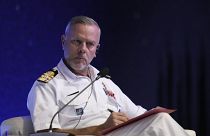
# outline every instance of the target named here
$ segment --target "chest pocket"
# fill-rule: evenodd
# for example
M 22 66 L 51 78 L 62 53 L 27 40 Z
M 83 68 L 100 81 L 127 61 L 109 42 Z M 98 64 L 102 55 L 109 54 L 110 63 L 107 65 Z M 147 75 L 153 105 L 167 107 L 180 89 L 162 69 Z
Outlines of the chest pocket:
M 114 91 L 108 86 L 103 82 L 102 83 L 104 94 L 105 96 L 106 94 L 107 101 L 106 105 L 107 103 L 107 109 L 117 112 L 120 111 L 120 106 L 118 102 L 117 101 L 116 95 Z
M 75 117 L 81 115 L 85 114 L 84 113 L 84 108 L 87 102 L 89 94 L 88 93 L 88 92 L 85 93 L 84 91 L 84 93 L 80 95 L 65 107 L 60 113 L 65 116 L 71 117 Z M 67 96 L 64 98 L 59 100 L 58 103 L 59 107 L 61 108 L 74 98 L 76 95 L 76 94 L 71 96 Z

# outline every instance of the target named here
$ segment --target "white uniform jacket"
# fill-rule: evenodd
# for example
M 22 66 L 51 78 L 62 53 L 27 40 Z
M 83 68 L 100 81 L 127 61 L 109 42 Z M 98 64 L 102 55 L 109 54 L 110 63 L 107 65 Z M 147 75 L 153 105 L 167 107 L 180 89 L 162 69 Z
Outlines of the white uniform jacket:
M 77 128 L 80 128 L 97 125 L 104 123 L 110 115 L 108 109 L 116 112 L 119 111 L 125 113 L 130 118 L 137 116 L 145 112 L 146 110 L 140 106 L 136 106 L 121 90 L 120 88 L 109 79 L 104 78 L 100 78 L 91 86 L 74 100 L 56 116 L 51 127 L 56 128 L 73 128 L 78 124 Z M 90 68 L 91 78 L 83 76 L 78 76 L 71 72 L 61 60 L 58 65 L 54 69 L 57 73 L 57 75 L 45 83 L 36 80 L 28 95 L 27 105 L 31 115 L 35 131 L 49 128 L 50 122 L 53 116 L 56 112 L 76 95 L 75 92 L 80 91 L 84 88 L 89 84 L 96 78 L 99 71 L 92 66 Z

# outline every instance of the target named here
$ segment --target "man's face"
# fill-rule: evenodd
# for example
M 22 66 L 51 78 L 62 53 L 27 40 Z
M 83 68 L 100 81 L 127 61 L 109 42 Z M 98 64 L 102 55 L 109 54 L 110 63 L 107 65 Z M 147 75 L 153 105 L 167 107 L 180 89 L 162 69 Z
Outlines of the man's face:
M 71 31 L 62 36 L 62 40 L 64 53 L 64 57 L 68 65 L 76 71 L 81 71 L 86 69 L 96 55 L 97 46 L 98 46 L 100 38 L 100 31 L 98 27 L 94 25 L 87 25 L 81 24 L 77 24 L 68 29 L 71 29 Z

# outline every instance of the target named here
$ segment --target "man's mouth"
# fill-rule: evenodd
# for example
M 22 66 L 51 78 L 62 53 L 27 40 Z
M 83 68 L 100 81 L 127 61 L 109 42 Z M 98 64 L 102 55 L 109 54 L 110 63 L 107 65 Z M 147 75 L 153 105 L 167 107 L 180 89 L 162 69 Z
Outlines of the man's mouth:
M 75 58 L 81 60 L 84 59 L 85 61 L 85 58 L 83 57 L 77 57 Z
M 75 60 L 80 61 L 85 61 L 87 60 L 83 57 L 75 57 Z

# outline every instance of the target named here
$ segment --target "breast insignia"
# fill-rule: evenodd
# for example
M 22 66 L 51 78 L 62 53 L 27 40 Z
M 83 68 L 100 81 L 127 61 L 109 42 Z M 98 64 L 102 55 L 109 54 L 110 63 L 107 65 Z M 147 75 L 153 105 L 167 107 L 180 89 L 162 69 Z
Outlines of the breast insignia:
M 55 69 L 52 69 L 48 71 L 41 75 L 37 80 L 38 81 L 46 83 L 48 82 L 55 77 L 58 73 L 59 72 Z

